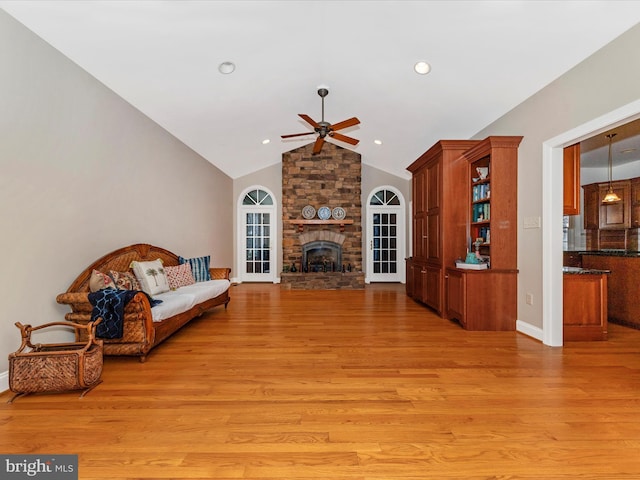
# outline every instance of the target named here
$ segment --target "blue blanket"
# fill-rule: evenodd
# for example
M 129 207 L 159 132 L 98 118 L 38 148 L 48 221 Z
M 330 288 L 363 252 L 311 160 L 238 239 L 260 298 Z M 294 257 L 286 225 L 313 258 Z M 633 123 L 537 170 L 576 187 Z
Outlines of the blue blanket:
M 138 291 L 136 290 L 119 290 L 108 288 L 93 292 L 88 294 L 88 298 L 93 307 L 91 317 L 92 322 L 102 317 L 102 321 L 96 326 L 96 334 L 97 338 L 110 339 L 122 338 L 123 334 L 124 311 L 125 307 Z M 152 307 L 162 302 L 161 300 L 155 300 L 146 294 Z

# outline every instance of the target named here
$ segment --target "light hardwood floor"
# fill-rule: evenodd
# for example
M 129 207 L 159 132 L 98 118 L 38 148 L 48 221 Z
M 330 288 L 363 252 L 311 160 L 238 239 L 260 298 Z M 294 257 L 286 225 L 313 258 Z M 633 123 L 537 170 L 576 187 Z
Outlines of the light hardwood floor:
M 351 480 L 497 479 L 640 479 L 640 332 L 612 324 L 607 342 L 573 343 L 553 349 L 516 332 L 468 332 L 405 297 L 403 285 L 371 285 L 363 291 L 282 291 L 278 285 L 244 284 L 232 288 L 228 310 L 218 308 L 194 321 L 153 351 L 145 364 L 130 358 L 106 358 L 102 384 L 80 400 L 77 393 L 26 396 L 9 405 L 10 392 L 0 395 L 0 453 L 78 453 L 80 480 L 158 479 Z

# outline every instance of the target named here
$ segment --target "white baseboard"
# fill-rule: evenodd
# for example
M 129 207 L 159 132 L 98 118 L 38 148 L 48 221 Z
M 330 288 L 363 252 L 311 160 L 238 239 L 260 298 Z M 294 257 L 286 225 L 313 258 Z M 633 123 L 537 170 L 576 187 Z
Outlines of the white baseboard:
M 541 328 L 532 325 L 517 319 L 516 324 L 516 330 L 519 332 L 543 342 L 543 332 Z
M 9 390 L 9 375 L 8 371 L 3 371 L 5 372 L 0 372 L 0 393 Z

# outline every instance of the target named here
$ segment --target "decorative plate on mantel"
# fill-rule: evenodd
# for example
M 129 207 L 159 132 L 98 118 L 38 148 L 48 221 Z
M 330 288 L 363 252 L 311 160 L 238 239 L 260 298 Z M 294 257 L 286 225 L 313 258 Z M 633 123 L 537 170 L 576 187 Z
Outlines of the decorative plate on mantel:
M 345 218 L 346 214 L 345 210 L 341 207 L 335 207 L 332 212 L 332 217 L 336 220 L 342 220 Z
M 332 213 L 330 208 L 326 206 L 323 206 L 318 209 L 318 218 L 322 220 L 327 220 L 332 217 L 331 216 Z
M 303 218 L 309 220 L 314 218 L 316 214 L 316 211 L 314 207 L 310 205 L 306 205 L 302 210 L 302 214 Z

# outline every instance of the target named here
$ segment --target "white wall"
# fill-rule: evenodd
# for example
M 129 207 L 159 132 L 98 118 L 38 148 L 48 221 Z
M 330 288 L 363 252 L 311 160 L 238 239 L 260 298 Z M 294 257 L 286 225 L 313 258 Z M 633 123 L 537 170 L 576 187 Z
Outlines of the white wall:
M 3 253 L 0 281 L 0 391 L 8 368 L 7 355 L 19 348 L 20 336 L 15 321 L 37 325 L 62 319 L 69 308 L 55 304 L 56 295 L 64 291 L 81 271 L 99 257 L 118 248 L 135 243 L 151 243 L 185 256 L 211 254 L 214 266 L 232 266 L 232 180 L 6 14 L 0 10 L 0 208 L 0 249 Z
M 632 61 L 640 44 L 640 26 L 636 26 L 624 34 L 478 133 L 474 138 L 483 138 L 489 135 L 525 135 L 519 150 L 518 180 L 518 265 L 519 269 L 518 314 L 520 326 L 529 333 L 542 335 L 543 326 L 556 325 L 561 324 L 562 206 L 562 148 L 606 129 L 606 119 L 623 123 L 633 119 L 635 104 L 640 97 L 640 62 Z M 541 217 L 543 229 L 523 229 L 523 219 L 528 216 Z M 525 294 L 530 292 L 535 296 L 533 305 L 525 305 Z M 619 117 L 624 114 L 630 116 L 625 119 Z

